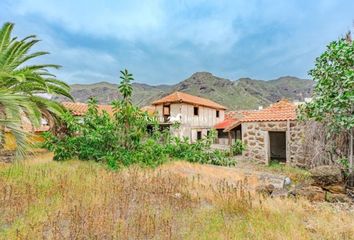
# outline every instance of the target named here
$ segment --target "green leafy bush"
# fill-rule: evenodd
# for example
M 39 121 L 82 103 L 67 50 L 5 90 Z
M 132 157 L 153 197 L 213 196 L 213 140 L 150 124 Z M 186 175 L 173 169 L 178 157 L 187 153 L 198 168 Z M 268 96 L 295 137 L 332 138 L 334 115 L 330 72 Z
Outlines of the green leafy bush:
M 138 164 L 148 166 L 156 166 L 163 163 L 169 159 L 181 159 L 193 162 L 221 165 L 233 165 L 234 161 L 230 160 L 225 152 L 218 150 L 212 150 L 211 145 L 216 133 L 212 131 L 206 139 L 199 140 L 195 143 L 190 143 L 188 138 L 182 139 L 172 136 L 168 130 L 160 131 L 156 118 L 150 116 L 132 104 L 131 99 L 132 89 L 131 82 L 133 79 L 132 75 L 127 70 L 121 71 L 122 75 L 119 90 L 124 99 L 112 101 L 114 112 L 113 117 L 104 111 L 99 113 L 97 103 L 98 102 L 93 99 L 88 102 L 88 110 L 80 120 L 69 113 L 64 114 L 63 119 L 63 123 L 65 126 L 65 133 L 56 136 L 50 133 L 44 135 L 45 138 L 44 147 L 54 152 L 54 159 L 60 161 L 75 158 L 83 160 L 93 160 L 99 162 L 105 162 L 109 168 L 114 169 L 132 164 Z M 178 128 L 178 125 L 171 127 Z
M 246 149 L 246 145 L 241 141 L 242 140 L 236 139 L 235 143 L 232 146 L 232 153 L 233 155 L 237 155 L 242 154 L 242 152 Z

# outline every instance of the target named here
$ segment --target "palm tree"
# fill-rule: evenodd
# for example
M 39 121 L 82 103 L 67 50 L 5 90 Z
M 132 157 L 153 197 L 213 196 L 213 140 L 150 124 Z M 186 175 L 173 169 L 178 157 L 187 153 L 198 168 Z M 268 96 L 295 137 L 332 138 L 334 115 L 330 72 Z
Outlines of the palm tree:
M 17 131 L 21 129 L 20 115 L 25 114 L 31 121 L 34 126 L 38 125 L 42 116 L 45 116 L 51 120 L 62 114 L 64 110 L 61 104 L 44 97 L 45 94 L 56 95 L 61 95 L 72 99 L 70 93 L 70 87 L 65 83 L 57 79 L 54 75 L 49 72 L 49 69 L 57 69 L 61 66 L 53 64 L 27 64 L 29 61 L 41 56 L 48 54 L 48 52 L 39 51 L 30 53 L 31 48 L 39 41 L 34 35 L 28 36 L 19 40 L 15 37 L 11 37 L 14 24 L 6 22 L 0 30 L 0 129 L 9 128 Z M 16 138 L 16 142 L 20 143 L 21 139 L 14 134 Z M 20 148 L 24 144 L 17 144 Z
M 39 110 L 35 104 L 29 100 L 27 96 L 11 93 L 13 92 L 7 90 L 1 89 L 0 92 L 0 142 L 2 146 L 5 142 L 5 131 L 10 131 L 15 138 L 16 142 L 16 152 L 18 156 L 24 156 L 27 150 L 30 145 L 29 141 L 31 134 L 22 130 L 22 119 L 24 114 L 28 117 L 35 126 L 39 125 L 39 121 L 41 114 Z

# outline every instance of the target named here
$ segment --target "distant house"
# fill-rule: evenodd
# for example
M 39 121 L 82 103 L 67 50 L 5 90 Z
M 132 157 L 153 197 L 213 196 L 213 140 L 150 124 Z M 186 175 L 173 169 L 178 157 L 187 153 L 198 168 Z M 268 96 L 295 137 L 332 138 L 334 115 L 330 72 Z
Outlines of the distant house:
M 297 105 L 286 100 L 282 100 L 264 109 L 259 110 L 247 113 L 239 119 L 232 121 L 222 130 L 228 134 L 233 131 L 240 131 L 242 140 L 247 146 L 246 150 L 242 153 L 244 157 L 250 159 L 254 159 L 267 164 L 272 160 L 275 160 L 289 164 L 301 166 L 305 165 L 305 157 L 303 141 L 304 131 L 302 125 L 296 120 L 297 118 L 296 113 Z
M 22 130 L 30 134 L 29 137 L 28 141 L 32 143 L 39 143 L 44 141 L 44 138 L 40 135 L 44 132 L 50 130 L 50 127 L 47 119 L 43 117 L 42 118 L 39 126 L 38 127 L 34 127 L 30 120 L 23 114 L 21 118 L 22 128 Z M 3 150 L 8 151 L 12 151 L 16 150 L 16 139 L 14 135 L 9 129 L 5 128 L 4 139 L 4 143 Z M 1 160 L 1 155 L 0 157 L 0 162 Z
M 72 113 L 72 115 L 79 117 L 84 116 L 88 109 L 88 104 L 84 103 L 76 102 L 62 102 L 62 105 L 68 110 Z M 104 111 L 105 111 L 111 116 L 113 116 L 114 112 L 114 110 L 112 106 L 110 105 L 103 105 L 99 104 L 98 106 L 97 104 L 98 112 L 100 113 Z M 155 110 L 155 108 L 151 106 L 145 106 L 147 107 L 142 107 L 141 110 L 146 112 L 150 115 L 153 115 Z
M 213 126 L 223 121 L 226 107 L 207 99 L 180 92 L 175 92 L 171 94 L 153 102 L 152 105 L 153 106 L 161 126 L 170 127 L 175 122 L 180 122 L 180 127 L 173 132 L 175 136 L 190 138 L 191 143 L 206 136 Z
M 87 112 L 88 108 L 88 104 L 84 103 L 74 102 L 62 102 L 62 105 L 68 110 L 75 116 L 82 116 Z M 114 112 L 112 106 L 110 105 L 98 105 L 98 110 L 99 112 L 106 111 L 108 114 L 113 115 Z

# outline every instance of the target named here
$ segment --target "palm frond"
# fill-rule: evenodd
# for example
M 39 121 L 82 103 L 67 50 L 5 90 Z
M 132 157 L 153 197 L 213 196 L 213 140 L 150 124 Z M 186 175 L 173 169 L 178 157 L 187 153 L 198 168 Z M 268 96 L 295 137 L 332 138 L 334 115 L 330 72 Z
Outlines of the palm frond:
M 2 27 L 0 31 L 0 52 L 2 52 L 7 46 L 10 42 L 10 38 L 12 30 L 13 30 L 14 24 L 12 23 L 6 22 Z
M 31 35 L 19 40 L 17 37 L 10 37 L 15 24 L 9 23 L 5 23 L 0 30 L 0 131 L 6 128 L 11 130 L 18 143 L 17 146 L 20 152 L 25 149 L 26 141 L 22 129 L 21 120 L 24 115 L 30 120 L 33 126 L 39 126 L 40 120 L 43 114 L 49 114 L 58 119 L 64 113 L 64 108 L 58 103 L 52 100 L 37 96 L 37 94 L 44 94 L 61 95 L 73 100 L 70 94 L 70 87 L 62 81 L 56 79 L 55 75 L 49 72 L 49 69 L 59 69 L 61 66 L 54 64 L 26 64 L 31 60 L 50 53 L 43 51 L 31 52 L 31 50 L 39 41 L 35 35 Z

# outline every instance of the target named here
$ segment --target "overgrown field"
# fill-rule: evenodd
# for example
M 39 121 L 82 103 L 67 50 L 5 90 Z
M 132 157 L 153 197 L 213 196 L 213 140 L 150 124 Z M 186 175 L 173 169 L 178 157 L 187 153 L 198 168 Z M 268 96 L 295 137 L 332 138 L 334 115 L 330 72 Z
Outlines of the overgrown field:
M 225 181 L 211 186 L 198 179 L 189 179 L 170 172 L 166 166 L 159 169 L 145 169 L 133 166 L 115 172 L 108 170 L 102 165 L 91 162 L 73 161 L 65 162 L 56 162 L 0 166 L 0 239 L 7 239 L 283 239 L 354 239 L 354 212 L 337 209 L 325 203 L 315 205 L 303 199 L 277 199 L 256 197 L 246 191 L 243 184 L 229 185 Z

